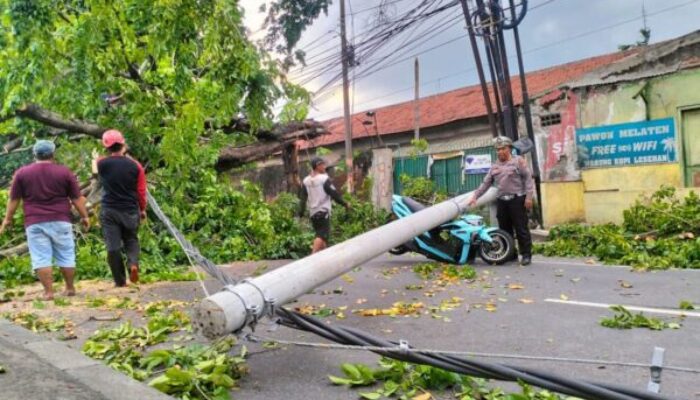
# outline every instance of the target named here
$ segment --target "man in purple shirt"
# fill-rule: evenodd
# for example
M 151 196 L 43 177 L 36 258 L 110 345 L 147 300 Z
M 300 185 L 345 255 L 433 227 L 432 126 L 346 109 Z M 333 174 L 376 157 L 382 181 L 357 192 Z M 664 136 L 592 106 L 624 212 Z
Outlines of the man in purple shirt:
M 89 222 L 85 198 L 81 193 L 76 177 L 70 169 L 54 162 L 55 145 L 52 141 L 40 140 L 32 147 L 36 162 L 20 168 L 14 175 L 5 217 L 0 228 L 0 235 L 12 222 L 13 216 L 21 202 L 23 203 L 24 223 L 32 266 L 44 288 L 43 300 L 53 300 L 52 264 L 60 267 L 66 286 L 65 295 L 71 296 L 75 295 L 74 279 L 75 249 L 71 219 L 71 204 L 78 210 L 83 226 L 88 230 Z

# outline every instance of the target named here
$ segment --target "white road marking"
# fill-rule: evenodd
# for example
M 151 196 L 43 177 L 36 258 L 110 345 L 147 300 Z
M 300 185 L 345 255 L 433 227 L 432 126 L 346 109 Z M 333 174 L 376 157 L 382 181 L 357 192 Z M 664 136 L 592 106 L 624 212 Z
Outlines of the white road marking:
M 606 264 L 602 264 L 596 261 L 593 265 L 585 262 L 577 261 L 553 260 L 537 258 L 532 260 L 534 262 L 555 265 L 572 265 L 577 266 L 598 267 L 602 267 L 625 268 L 630 269 L 633 267 L 622 265 Z
M 700 318 L 700 312 L 695 312 L 682 310 L 678 310 L 659 308 L 642 307 L 629 305 L 624 305 L 622 306 L 631 311 L 637 311 L 678 316 L 695 317 Z M 597 303 L 557 299 L 549 298 L 544 300 L 547 302 L 591 307 L 600 308 L 608 308 L 616 304 Z

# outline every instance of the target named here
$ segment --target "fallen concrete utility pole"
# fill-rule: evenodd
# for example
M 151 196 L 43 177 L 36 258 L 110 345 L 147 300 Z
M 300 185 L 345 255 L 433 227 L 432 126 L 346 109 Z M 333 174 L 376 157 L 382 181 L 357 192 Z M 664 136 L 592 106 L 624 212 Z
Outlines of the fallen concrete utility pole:
M 196 327 L 208 338 L 213 338 L 237 331 L 261 317 L 269 314 L 272 307 L 285 304 L 315 288 L 384 253 L 439 225 L 454 219 L 469 208 L 467 204 L 473 192 L 469 192 L 420 211 L 412 215 L 385 225 L 255 278 L 246 280 L 234 286 L 228 286 L 223 290 L 205 299 L 196 307 L 195 314 Z M 477 207 L 489 203 L 496 199 L 497 188 L 492 188 L 477 200 Z

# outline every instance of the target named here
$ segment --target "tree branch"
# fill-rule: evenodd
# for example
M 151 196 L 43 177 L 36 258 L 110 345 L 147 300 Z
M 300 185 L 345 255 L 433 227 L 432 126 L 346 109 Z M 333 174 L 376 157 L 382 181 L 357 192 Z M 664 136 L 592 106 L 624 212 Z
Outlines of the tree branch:
M 4 153 L 9 153 L 20 147 L 23 141 L 21 137 L 13 135 L 11 135 L 9 141 L 2 146 L 2 149 Z
M 276 154 L 295 141 L 303 139 L 310 139 L 329 133 L 322 127 L 314 127 L 316 128 L 298 130 L 281 134 L 276 137 L 277 140 L 271 140 L 263 141 L 250 145 L 239 147 L 229 147 L 221 150 L 217 161 L 215 167 L 218 172 L 224 171 L 241 166 L 247 163 L 261 160 Z
M 35 104 L 29 103 L 15 112 L 17 116 L 34 120 L 48 126 L 76 133 L 83 133 L 99 139 L 107 128 L 89 122 L 72 119 L 65 119 L 60 115 L 52 111 L 43 108 Z
M 244 118 L 232 118 L 226 125 L 220 126 L 216 126 L 210 121 L 205 122 L 205 129 L 222 129 L 225 133 L 244 132 L 254 133 L 258 140 L 265 141 L 282 141 L 287 140 L 291 137 L 296 137 L 299 131 L 307 130 L 309 131 L 321 129 L 321 134 L 326 133 L 325 128 L 319 122 L 312 120 L 308 120 L 301 122 L 293 122 L 285 124 L 276 124 L 271 130 L 259 130 L 255 133 L 248 121 Z
M 9 113 L 8 115 L 0 117 L 0 123 L 3 123 L 7 121 L 16 117 L 16 113 L 12 112 L 14 113 Z
M 0 258 L 9 258 L 13 256 L 17 256 L 22 255 L 28 252 L 28 245 L 26 242 L 19 245 L 12 247 L 0 250 Z

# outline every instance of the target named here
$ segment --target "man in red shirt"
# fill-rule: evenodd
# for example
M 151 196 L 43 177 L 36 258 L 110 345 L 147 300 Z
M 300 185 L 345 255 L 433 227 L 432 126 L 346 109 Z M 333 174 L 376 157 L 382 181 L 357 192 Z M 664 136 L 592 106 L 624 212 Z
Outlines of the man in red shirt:
M 51 300 L 54 296 L 53 290 L 52 265 L 60 267 L 66 286 L 65 294 L 69 296 L 75 295 L 74 281 L 75 261 L 75 247 L 71 221 L 71 203 L 78 211 L 85 229 L 90 228 L 85 198 L 81 193 L 76 177 L 70 169 L 54 162 L 55 145 L 52 141 L 40 140 L 33 147 L 36 162 L 21 168 L 14 175 L 5 217 L 0 228 L 0 235 L 12 222 L 13 217 L 21 201 L 23 205 L 25 230 L 33 269 L 44 287 L 44 300 Z
M 146 216 L 146 179 L 144 169 L 137 161 L 126 155 L 127 147 L 122 133 L 116 130 L 108 130 L 103 134 L 102 142 L 109 155 L 95 160 L 93 164 L 93 173 L 98 174 L 103 190 L 100 218 L 107 251 L 107 258 L 116 286 L 121 287 L 126 286 L 126 280 L 125 267 L 122 256 L 122 249 L 125 249 L 129 271 L 129 278 L 132 283 L 138 283 L 140 246 L 138 238 L 138 230 L 140 223 Z

